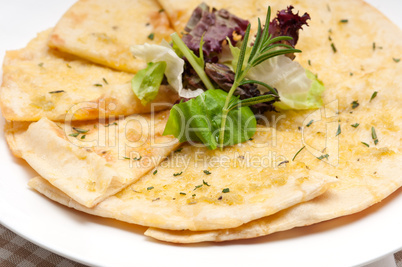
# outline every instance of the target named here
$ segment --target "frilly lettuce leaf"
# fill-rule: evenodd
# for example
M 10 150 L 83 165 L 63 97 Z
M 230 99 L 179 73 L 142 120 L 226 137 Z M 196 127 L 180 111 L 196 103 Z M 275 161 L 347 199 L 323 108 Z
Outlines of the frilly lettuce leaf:
M 274 106 L 284 110 L 289 109 L 294 109 L 299 110 L 320 108 L 323 104 L 321 97 L 322 93 L 324 92 L 325 88 L 322 81 L 317 78 L 313 73 L 308 70 L 305 70 L 306 75 L 311 82 L 311 84 L 308 91 L 304 94 L 297 95 L 297 94 L 293 95 L 289 94 L 286 96 L 281 97 L 281 101 L 275 103 Z
M 203 144 L 212 150 L 218 148 L 218 140 L 222 117 L 222 111 L 226 98 L 228 94 L 222 90 L 218 89 L 212 89 L 206 91 L 202 94 L 188 101 L 174 105 L 170 112 L 170 115 L 164 131 L 163 135 L 174 135 L 181 142 L 189 141 Z M 250 139 L 254 134 L 256 130 L 256 119 L 250 108 L 246 106 L 238 108 L 233 108 L 228 114 L 224 139 L 224 146 L 232 145 L 244 142 Z M 232 96 L 233 103 L 238 103 L 238 99 Z
M 285 55 L 281 55 L 267 60 L 255 67 L 251 68 L 246 77 L 246 78 L 263 82 L 277 89 L 281 101 L 275 102 L 274 106 L 278 108 L 286 110 L 289 109 L 301 110 L 318 108 L 322 106 L 321 95 L 325 89 L 322 82 L 316 78 L 316 76 L 309 71 L 305 69 L 297 62 L 292 60 Z M 229 46 L 233 57 L 230 64 L 234 71 L 237 65 L 237 61 L 240 51 L 238 47 Z M 260 86 L 259 88 L 262 94 L 269 91 L 264 87 Z M 251 47 L 246 51 L 245 60 L 246 61 L 251 51 Z
M 180 96 L 188 98 L 193 97 L 203 92 L 203 90 L 199 90 L 191 91 L 193 90 L 184 89 L 182 83 L 182 75 L 184 67 L 184 60 L 177 56 L 177 55 L 170 45 L 166 41 L 162 41 L 161 45 L 149 44 L 137 45 L 131 46 L 131 51 L 134 56 L 142 59 L 148 63 L 151 62 L 155 63 L 158 62 L 166 62 L 166 68 L 164 73 L 170 86 L 171 86 L 178 92 Z
M 142 105 L 146 105 L 150 102 L 155 99 L 158 93 L 160 85 L 163 79 L 167 63 L 163 61 L 155 63 L 149 62 L 147 68 L 140 70 L 133 78 L 131 82 L 132 88 L 135 94 L 141 101 Z

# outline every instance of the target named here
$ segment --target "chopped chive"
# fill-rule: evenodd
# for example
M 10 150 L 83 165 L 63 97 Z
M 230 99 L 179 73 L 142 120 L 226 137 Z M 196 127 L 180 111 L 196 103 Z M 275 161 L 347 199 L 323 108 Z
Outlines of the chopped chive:
M 369 102 L 370 102 L 376 97 L 378 92 L 376 91 L 375 90 L 371 97 Z
M 373 140 L 375 145 L 379 144 L 378 143 L 378 140 L 375 129 L 374 127 L 371 128 L 372 138 Z
M 203 180 L 203 185 L 210 186 L 208 183 Z
M 132 159 L 138 161 L 142 159 L 142 157 L 141 155 L 139 158 L 136 157 Z
M 335 136 L 339 136 L 337 135 L 341 134 L 341 127 L 339 123 L 337 131 Z
M 355 128 L 357 128 L 360 124 L 359 123 L 355 123 L 355 124 L 350 125 Z
M 308 63 L 308 65 L 312 66 L 311 65 L 311 60 L 309 58 Z
M 366 142 L 361 142 L 362 144 L 368 147 L 369 147 L 369 144 L 365 143 Z
M 153 40 L 154 40 L 154 33 L 152 33 L 148 35 L 148 39 Z
M 72 68 L 70 64 L 66 63 L 66 65 L 68 68 Z
M 192 197 L 195 197 L 196 195 L 197 194 L 193 194 Z
M 159 12 L 160 13 L 164 12 L 164 9 L 160 9 Z
M 207 175 L 210 175 L 212 173 L 207 170 L 202 171 Z
M 151 190 L 155 188 L 152 186 L 150 187 L 148 187 L 147 190 Z
M 94 86 L 99 87 L 103 87 L 103 85 L 101 84 L 94 84 Z
M 81 139 L 85 139 L 86 135 L 82 135 L 81 138 Z
M 159 170 L 155 170 L 153 173 L 153 175 L 156 175 L 158 171 Z
M 104 126 L 105 127 L 110 127 L 112 125 L 117 125 L 117 122 L 112 122 L 114 123 L 110 123 Z
M 351 105 L 352 109 L 354 109 L 358 107 L 359 105 L 358 100 L 356 100 L 352 102 Z
M 174 153 L 177 153 L 182 151 L 183 149 L 184 148 L 180 148 L 176 150 L 175 149 Z
M 44 63 L 42 62 L 38 64 L 39 67 L 43 67 Z
M 400 58 L 393 58 L 393 61 L 397 63 L 400 62 Z
M 49 94 L 54 94 L 63 93 L 66 91 L 62 90 L 57 90 L 55 91 L 50 91 Z
M 335 47 L 334 43 L 331 43 L 331 47 L 334 53 L 338 52 L 337 51 L 336 47 Z
M 78 133 L 73 133 L 69 134 L 69 136 L 76 137 L 81 133 L 76 132 Z
M 373 42 L 372 46 L 373 52 L 376 48 L 376 44 L 377 43 Z
M 351 72 L 348 74 L 351 76 L 353 76 L 353 73 Z
M 74 130 L 79 133 L 87 133 L 89 130 L 82 129 L 74 127 L 73 126 L 73 130 Z
M 186 193 L 182 192 L 180 192 L 180 195 L 186 195 Z
M 328 154 L 324 154 L 326 155 L 322 155 L 316 159 L 323 160 L 325 157 L 328 161 L 329 155 Z
M 230 189 L 228 188 L 226 188 L 222 190 L 222 193 L 226 193 L 230 192 Z
M 108 82 L 104 77 L 103 79 L 104 83 L 107 84 L 108 84 Z
M 290 161 L 286 160 L 281 162 L 278 164 L 278 167 L 283 164 L 290 163 L 288 162 Z
M 348 19 L 343 19 L 339 21 L 341 22 L 339 23 L 348 23 Z
M 203 184 L 195 186 L 195 189 L 194 187 L 193 191 L 203 186 Z
M 182 174 L 184 172 L 180 172 L 178 173 L 174 173 L 173 176 L 178 176 Z
M 294 156 L 292 160 L 293 162 L 294 160 L 299 153 L 306 147 L 304 145 Z
M 125 157 L 125 156 L 122 158 L 127 159 L 128 159 L 129 161 L 130 157 Z
M 305 126 L 307 127 L 311 126 L 311 125 L 313 122 L 313 120 L 312 120 Z

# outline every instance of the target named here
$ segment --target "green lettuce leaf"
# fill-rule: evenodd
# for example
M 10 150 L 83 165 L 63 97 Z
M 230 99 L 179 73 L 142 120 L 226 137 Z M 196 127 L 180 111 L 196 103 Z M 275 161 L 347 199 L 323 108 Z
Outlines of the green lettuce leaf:
M 150 102 L 155 99 L 158 93 L 160 85 L 163 79 L 165 70 L 167 65 L 164 61 L 155 63 L 149 62 L 146 68 L 139 71 L 133 78 L 131 82 L 132 88 L 135 94 L 141 101 L 142 105 L 146 105 Z
M 206 90 L 203 94 L 186 102 L 182 102 L 173 106 L 166 126 L 163 135 L 174 135 L 181 142 L 189 141 L 203 144 L 212 150 L 218 148 L 218 140 L 222 117 L 222 111 L 226 98 L 228 94 L 224 91 L 219 89 Z M 239 108 L 232 109 L 228 114 L 225 131 L 224 142 L 224 146 L 232 145 L 244 142 L 250 139 L 254 134 L 256 130 L 256 119 L 253 113 L 249 107 L 244 106 Z M 233 102 L 237 102 L 239 100 L 235 97 L 231 97 Z
M 281 96 L 281 101 L 274 103 L 274 106 L 284 110 L 293 109 L 299 110 L 320 108 L 323 104 L 321 97 L 322 93 L 324 92 L 325 88 L 322 81 L 317 78 L 313 73 L 306 69 L 305 72 L 308 79 L 312 81 L 308 91 L 305 94 Z

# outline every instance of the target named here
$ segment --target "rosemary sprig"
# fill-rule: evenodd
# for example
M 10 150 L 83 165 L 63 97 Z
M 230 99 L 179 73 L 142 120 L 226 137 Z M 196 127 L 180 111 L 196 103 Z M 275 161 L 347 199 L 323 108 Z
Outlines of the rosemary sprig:
M 219 144 L 221 149 L 223 149 L 224 138 L 227 116 L 233 105 L 231 105 L 230 100 L 237 87 L 246 83 L 254 83 L 261 84 L 261 82 L 250 80 L 245 80 L 246 76 L 250 69 L 273 57 L 290 53 L 300 53 L 301 51 L 292 47 L 290 45 L 279 43 L 280 41 L 291 40 L 294 38 L 287 36 L 281 36 L 273 38 L 269 33 L 269 26 L 271 14 L 271 9 L 269 5 L 268 9 L 264 29 L 262 30 L 260 18 L 258 21 L 258 29 L 255 41 L 249 57 L 245 66 L 244 67 L 244 62 L 251 28 L 249 24 L 245 33 L 239 56 L 234 82 L 227 96 L 222 112 L 222 120 L 219 135 Z M 272 88 L 264 84 L 273 93 L 278 96 L 277 92 Z M 252 101 L 255 105 L 257 103 L 251 99 L 248 99 L 250 104 Z M 235 105 L 237 107 L 243 105 Z M 280 47 L 285 47 L 277 50 Z M 259 99 L 263 101 L 263 98 Z

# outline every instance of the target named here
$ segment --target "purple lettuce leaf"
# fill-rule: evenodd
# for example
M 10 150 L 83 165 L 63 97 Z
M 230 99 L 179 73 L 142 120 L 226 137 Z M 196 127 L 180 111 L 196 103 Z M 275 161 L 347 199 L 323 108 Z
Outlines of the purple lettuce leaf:
M 199 49 L 201 38 L 204 34 L 203 40 L 204 42 L 203 48 L 204 56 L 206 62 L 217 62 L 218 58 L 217 57 L 222 50 L 222 43 L 226 40 L 227 36 L 234 46 L 238 40 L 243 38 L 249 22 L 246 20 L 241 19 L 224 9 L 218 10 L 214 8 L 211 10 L 209 6 L 202 2 L 193 12 L 185 28 L 185 33 L 182 38 L 183 42 L 197 55 L 199 56 Z
M 293 38 L 293 40 L 285 41 L 287 45 L 288 44 L 294 47 L 297 43 L 299 35 L 299 31 L 302 27 L 304 25 L 308 26 L 307 21 L 311 19 L 308 13 L 303 13 L 305 14 L 299 17 L 299 13 L 295 14 L 292 13 L 293 6 L 290 6 L 285 10 L 278 11 L 277 16 L 270 23 L 269 28 L 269 32 L 273 37 L 284 36 L 289 36 Z

